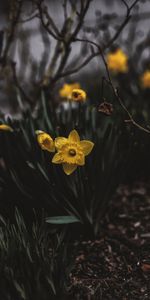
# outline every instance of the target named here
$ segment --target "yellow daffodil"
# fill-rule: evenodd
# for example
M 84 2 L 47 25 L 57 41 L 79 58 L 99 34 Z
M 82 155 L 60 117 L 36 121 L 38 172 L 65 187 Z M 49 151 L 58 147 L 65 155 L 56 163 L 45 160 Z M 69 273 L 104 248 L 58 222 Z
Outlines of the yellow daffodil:
M 52 160 L 53 163 L 57 164 L 61 164 L 63 165 L 63 169 L 66 174 L 69 175 L 74 172 L 78 165 L 79 166 L 83 166 L 85 163 L 85 156 L 87 156 L 92 150 L 94 145 L 91 141 L 85 140 L 80 141 L 80 138 L 76 130 L 72 130 L 74 131 L 71 131 L 68 137 L 68 138 L 63 137 L 59 137 L 55 139 L 55 146 L 57 150 L 57 152 L 54 156 Z
M 37 137 L 37 141 L 40 146 L 43 149 L 41 150 L 46 150 L 50 152 L 55 152 L 55 145 L 53 140 L 52 137 L 48 134 L 42 131 L 38 130 L 36 131 Z
M 80 89 L 73 89 L 69 97 L 69 100 L 77 102 L 84 102 L 86 99 L 86 92 L 84 90 Z
M 0 130 L 4 131 L 8 131 L 13 132 L 13 130 L 10 126 L 5 124 L 1 124 L 0 126 Z
M 107 63 L 109 70 L 110 70 L 115 73 L 126 73 L 128 70 L 128 58 L 126 54 L 120 49 L 118 49 L 113 53 L 109 53 L 107 56 Z
M 145 71 L 141 77 L 141 83 L 143 88 L 150 88 L 150 70 L 146 70 L 148 71 Z
M 59 94 L 61 98 L 68 98 L 71 94 L 73 89 L 80 89 L 80 84 L 78 83 L 74 83 L 70 84 L 64 84 L 62 88 L 60 89 Z

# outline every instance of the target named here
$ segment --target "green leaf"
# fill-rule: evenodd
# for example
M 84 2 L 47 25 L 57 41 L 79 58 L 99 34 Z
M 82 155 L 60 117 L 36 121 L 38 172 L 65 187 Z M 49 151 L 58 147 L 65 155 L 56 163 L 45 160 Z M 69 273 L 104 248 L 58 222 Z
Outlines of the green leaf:
M 81 221 L 76 217 L 74 216 L 56 216 L 54 217 L 50 217 L 46 218 L 46 222 L 52 224 L 69 224 L 79 222 Z

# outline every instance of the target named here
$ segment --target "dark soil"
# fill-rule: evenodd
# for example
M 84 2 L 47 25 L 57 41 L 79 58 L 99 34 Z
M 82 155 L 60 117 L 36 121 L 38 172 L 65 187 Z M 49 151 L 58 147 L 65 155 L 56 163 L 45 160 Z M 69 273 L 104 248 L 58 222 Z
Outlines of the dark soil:
M 83 299 L 122 300 L 150 300 L 150 185 L 139 183 L 131 187 L 122 186 L 118 191 L 116 196 L 105 219 L 101 225 L 101 234 L 99 240 L 76 242 L 74 246 L 77 250 L 77 254 L 75 260 L 75 265 L 70 277 L 70 300 L 75 299 L 79 300 Z

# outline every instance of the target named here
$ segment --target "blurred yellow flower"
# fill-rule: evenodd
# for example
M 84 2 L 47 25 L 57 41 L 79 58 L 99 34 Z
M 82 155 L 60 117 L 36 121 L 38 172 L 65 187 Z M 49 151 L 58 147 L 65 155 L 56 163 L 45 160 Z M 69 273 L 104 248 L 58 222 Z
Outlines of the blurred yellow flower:
M 85 163 L 85 156 L 87 156 L 92 150 L 94 145 L 91 141 L 85 140 L 80 141 L 80 138 L 76 130 L 72 130 L 69 135 L 68 138 L 63 137 L 59 137 L 55 139 L 55 146 L 57 150 L 57 152 L 54 156 L 52 160 L 53 163 L 57 164 L 61 164 L 63 165 L 63 169 L 66 174 L 69 175 L 74 172 L 78 165 L 82 167 Z
M 141 77 L 141 83 L 143 88 L 150 88 L 150 70 L 146 70 L 148 71 L 145 71 Z
M 109 53 L 106 58 L 108 67 L 112 72 L 117 73 L 126 73 L 128 70 L 128 58 L 126 54 L 121 50 L 123 49 L 118 49 L 113 53 Z
M 12 129 L 9 125 L 3 124 L 0 125 L 0 130 L 4 131 L 8 131 L 13 132 L 13 127 Z
M 55 145 L 53 140 L 50 135 L 42 131 L 38 130 L 35 132 L 37 135 L 37 141 L 40 146 L 42 150 L 46 150 L 50 152 L 55 152 Z
M 69 97 L 69 100 L 77 102 L 84 102 L 86 99 L 86 92 L 84 90 L 80 89 L 73 89 Z
M 59 94 L 61 98 L 68 98 L 71 94 L 73 89 L 80 89 L 80 84 L 78 83 L 66 84 L 66 82 L 60 90 L 59 89 Z

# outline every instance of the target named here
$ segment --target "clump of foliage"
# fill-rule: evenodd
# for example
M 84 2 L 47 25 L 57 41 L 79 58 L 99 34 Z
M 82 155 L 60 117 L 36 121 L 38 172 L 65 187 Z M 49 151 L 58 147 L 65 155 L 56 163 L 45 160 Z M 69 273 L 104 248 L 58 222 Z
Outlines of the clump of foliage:
M 36 218 L 36 214 L 34 214 L 35 218 L 33 223 L 30 227 L 24 220 L 21 214 L 16 209 L 15 214 L 14 221 L 10 223 L 9 221 L 1 217 L 0 222 L 1 222 L 0 229 L 0 278 L 1 276 L 0 285 L 0 298 L 6 300 L 10 299 L 15 300 L 24 300 L 33 298 L 47 300 L 50 296 L 50 299 L 55 299 L 60 296 L 66 291 L 68 278 L 71 268 L 72 260 L 68 252 L 67 240 L 65 238 L 65 245 L 64 240 L 66 230 L 65 229 L 60 232 L 50 231 L 48 226 L 46 226 L 44 215 L 41 219 L 42 219 L 40 224 Z
M 108 92 L 113 100 L 117 100 L 132 124 L 139 127 L 123 103 L 118 89 L 114 86 L 110 75 L 109 64 L 105 57 L 105 53 L 114 43 L 119 36 L 131 17 L 132 12 L 138 2 L 137 0 L 130 5 L 123 1 L 121 1 L 126 11 L 123 21 L 119 24 L 119 20 L 115 17 L 118 28 L 112 27 L 115 32 L 111 35 L 109 25 L 106 29 L 109 18 L 104 15 L 100 24 L 99 20 L 100 12 L 96 12 L 96 32 L 91 26 L 92 34 L 97 37 L 96 42 L 88 38 L 89 29 L 84 23 L 89 8 L 92 4 L 92 0 L 80 1 L 76 4 L 71 1 L 64 1 L 61 8 L 64 13 L 64 17 L 61 28 L 57 28 L 50 11 L 44 0 L 32 0 L 32 6 L 25 6 L 25 1 L 13 0 L 9 8 L 9 32 L 1 35 L 1 64 L 2 70 L 11 75 L 14 89 L 14 96 L 17 100 L 20 111 L 20 120 L 2 119 L 2 123 L 8 122 L 9 126 L 13 128 L 13 132 L 1 132 L 1 149 L 2 165 L 1 170 L 2 178 L 1 183 L 2 195 L 10 207 L 10 216 L 15 206 L 19 207 L 24 215 L 28 215 L 32 208 L 39 210 L 43 207 L 48 212 L 49 217 L 69 215 L 76 217 L 82 224 L 96 234 L 99 229 L 99 223 L 106 210 L 115 190 L 121 179 L 120 173 L 125 173 L 125 166 L 130 149 L 130 140 L 128 144 L 128 152 L 124 147 L 123 137 L 127 134 L 117 109 L 113 114 L 113 104 L 106 101 L 104 94 Z M 52 154 L 41 150 L 37 142 L 36 131 L 41 130 L 51 135 L 53 139 L 60 136 L 66 137 L 75 128 L 82 139 L 89 139 L 95 146 L 84 167 L 78 169 L 68 179 L 59 166 L 52 165 Z M 62 103 L 59 107 L 57 101 L 58 95 L 56 91 L 59 86 L 59 80 L 74 74 L 84 67 L 96 56 L 100 57 L 105 68 L 106 76 L 102 78 L 100 101 L 98 99 L 95 106 L 75 102 L 75 107 L 70 101 L 66 111 Z M 29 72 L 35 85 L 24 90 L 23 85 L 26 81 L 24 76 L 21 85 L 16 63 L 13 59 L 12 44 L 16 42 L 15 35 L 18 29 L 18 24 L 27 23 L 35 19 L 39 20 L 40 31 L 45 47 L 45 51 L 37 73 L 37 64 L 31 64 L 33 72 Z M 69 59 L 72 47 L 77 42 L 83 46 L 81 53 L 70 62 Z M 127 58 L 122 50 L 118 60 L 122 61 L 121 69 L 124 73 L 128 72 Z M 50 41 L 55 41 L 55 47 L 53 53 L 48 53 Z M 5 215 L 9 214 L 3 200 L 1 205 Z M 31 16 L 22 20 L 29 8 L 31 11 Z M 80 92 L 85 102 L 86 94 L 82 89 Z M 103 31 L 103 45 L 98 41 Z M 24 51 L 29 55 L 29 47 L 24 47 Z M 75 61 L 79 61 L 79 65 L 74 67 Z M 86 58 L 80 63 L 80 56 Z M 105 118 L 99 113 L 103 113 L 109 117 Z M 10 192 L 14 197 L 10 202 Z M 20 62 L 25 63 L 22 55 Z M 64 88 L 70 89 L 67 83 Z M 27 42 L 27 34 L 23 38 Z M 119 72 L 120 62 L 116 70 Z M 80 85 L 76 85 L 77 91 Z M 38 74 L 35 79 L 34 73 Z M 6 190 L 7 185 L 11 188 Z
M 21 209 L 23 214 L 29 214 L 34 206 L 39 211 L 43 206 L 49 217 L 68 215 L 75 215 L 88 232 L 93 232 L 97 233 L 99 229 L 99 223 L 107 208 L 110 200 L 112 200 L 113 194 L 121 181 L 125 172 L 130 151 L 130 144 L 127 151 L 124 147 L 123 138 L 126 138 L 127 132 L 124 125 L 115 121 L 115 115 L 111 118 L 107 118 L 98 112 L 96 108 L 79 103 L 75 109 L 71 107 L 66 111 L 61 105 L 59 111 L 51 111 L 43 98 L 43 105 L 39 112 L 39 116 L 34 119 L 29 115 L 24 120 L 16 122 L 9 120 L 9 124 L 13 128 L 14 132 L 1 132 L 1 151 L 4 165 L 3 170 L 4 173 L 2 186 L 4 191 L 4 198 L 11 199 L 8 205 L 13 208 L 16 204 Z M 64 173 L 61 167 L 52 163 L 53 153 L 41 149 L 37 141 L 36 130 L 38 129 L 47 132 L 54 138 L 58 136 L 68 136 L 71 129 L 76 129 L 80 136 L 91 141 L 95 144 L 91 154 L 86 159 L 85 165 L 79 168 L 72 174 L 68 176 Z M 9 186 L 9 190 L 4 189 Z

